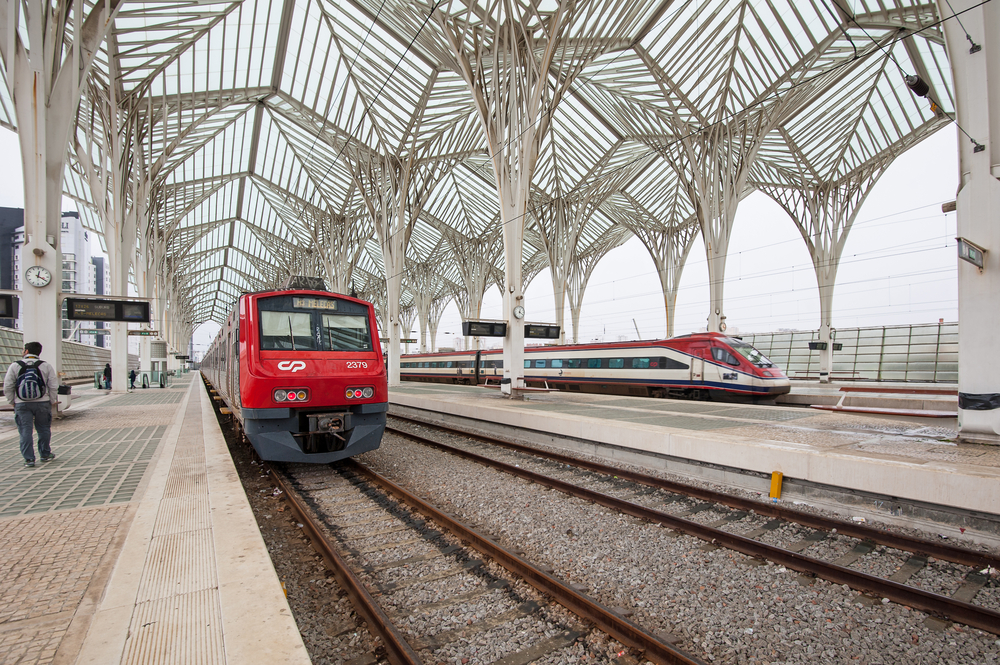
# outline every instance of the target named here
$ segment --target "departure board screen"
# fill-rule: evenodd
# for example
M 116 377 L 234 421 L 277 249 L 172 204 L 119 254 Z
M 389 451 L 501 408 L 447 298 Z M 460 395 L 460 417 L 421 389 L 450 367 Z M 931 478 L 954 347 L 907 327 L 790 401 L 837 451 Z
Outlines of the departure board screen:
M 18 318 L 18 302 L 14 295 L 6 294 L 4 295 L 0 295 L 0 317 Z
M 67 308 L 67 319 L 72 320 L 125 322 L 150 322 L 149 302 L 144 302 L 73 298 L 66 298 Z

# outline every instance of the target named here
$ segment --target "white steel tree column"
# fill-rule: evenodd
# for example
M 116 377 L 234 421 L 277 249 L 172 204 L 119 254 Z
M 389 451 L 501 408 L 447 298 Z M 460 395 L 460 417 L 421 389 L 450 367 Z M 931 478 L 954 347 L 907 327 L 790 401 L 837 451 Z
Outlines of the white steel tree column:
M 565 343 L 566 335 L 564 322 L 566 301 L 572 267 L 575 262 L 584 231 L 596 211 L 631 173 L 632 169 L 618 167 L 616 175 L 609 177 L 601 177 L 603 169 L 608 164 L 605 160 L 595 175 L 598 181 L 569 196 L 541 201 L 533 201 L 531 214 L 539 232 L 538 239 L 547 255 L 553 291 L 556 324 L 560 326 L 560 343 Z
M 62 269 L 60 241 L 63 180 L 71 129 L 80 98 L 80 88 L 88 74 L 118 7 L 118 0 L 98 0 L 93 5 L 65 0 L 14 0 L 0 5 L 0 54 L 3 58 L 10 95 L 14 102 L 23 168 L 25 241 L 22 250 L 21 269 L 39 266 L 51 273 L 52 283 L 39 287 L 33 286 L 22 277 L 21 313 L 25 340 L 42 342 L 45 356 L 59 369 L 61 363 L 61 313 L 59 297 Z
M 837 270 L 848 235 L 865 199 L 895 155 L 893 151 L 888 151 L 836 182 L 814 183 L 809 182 L 810 169 L 799 159 L 801 185 L 796 187 L 782 187 L 767 183 L 758 183 L 759 189 L 773 198 L 790 216 L 798 229 L 810 252 L 818 285 L 820 304 L 819 342 L 826 342 L 826 349 L 820 351 L 820 382 L 829 383 L 833 364 L 833 348 L 834 334 L 832 325 L 833 299 Z
M 580 319 L 585 291 L 593 271 L 602 258 L 610 251 L 624 243 L 630 236 L 629 232 L 623 226 L 612 226 L 591 244 L 589 250 L 577 256 L 570 266 L 567 282 L 567 297 L 570 308 L 573 330 L 572 343 L 579 343 Z
M 729 242 L 738 205 L 744 194 L 746 180 L 751 166 L 770 126 L 765 113 L 757 113 L 753 123 L 717 123 L 697 133 L 693 132 L 679 140 L 681 158 L 675 160 L 678 174 L 687 191 L 700 226 L 704 242 L 709 275 L 710 307 L 707 325 L 708 332 L 725 332 L 726 326 L 723 303 L 726 262 Z
M 449 227 L 443 225 L 439 228 L 451 250 L 455 267 L 461 277 L 465 290 L 455 294 L 456 303 L 463 321 L 475 320 L 480 317 L 482 302 L 486 290 L 491 281 L 494 267 L 503 252 L 502 233 L 499 229 L 489 229 L 478 237 L 469 237 Z
M 444 309 L 441 304 L 441 297 L 444 286 L 444 281 L 441 275 L 441 267 L 443 263 L 443 256 L 437 255 L 432 255 L 425 261 L 408 265 L 407 280 L 414 292 L 414 305 L 417 315 L 419 326 L 419 353 L 427 353 L 433 350 L 433 333 L 431 337 L 431 344 L 428 348 L 428 333 L 429 329 L 436 333 L 437 323 Z
M 605 207 L 606 212 L 634 234 L 646 248 L 657 271 L 664 300 L 665 334 L 668 339 L 676 333 L 674 328 L 676 299 L 682 272 L 700 228 L 697 220 L 692 218 L 682 221 L 660 219 L 637 199 L 625 191 L 612 198 L 612 204 Z
M 942 16 L 951 16 L 953 10 L 962 12 L 961 21 L 948 20 L 943 23 L 955 86 L 958 123 L 967 135 L 960 134 L 960 182 L 957 200 L 957 234 L 985 250 L 983 270 L 964 260 L 958 260 L 959 322 L 959 438 L 968 441 L 1000 444 L 1000 380 L 993 362 L 987 361 L 994 355 L 996 331 L 1000 325 L 1000 227 L 1000 60 L 1000 8 L 997 3 L 981 4 L 970 0 L 955 0 L 950 7 L 944 2 L 938 3 Z M 981 50 L 970 49 L 970 41 L 981 46 Z M 966 35 L 963 26 L 971 32 Z
M 435 13 L 454 56 L 456 69 L 468 86 L 491 159 L 496 182 L 504 240 L 505 280 L 503 294 L 503 318 L 509 322 L 508 333 L 504 340 L 504 392 L 514 395 L 523 385 L 524 332 L 523 319 L 516 316 L 524 305 L 521 274 L 526 207 L 542 143 L 550 128 L 553 112 L 581 69 L 607 45 L 589 41 L 598 26 L 614 34 L 620 28 L 618 12 L 633 21 L 642 11 L 629 6 L 600 8 L 581 2 L 560 2 L 543 15 L 535 3 L 515 3 L 508 0 L 492 0 L 483 5 L 469 4 L 462 13 L 449 17 L 446 10 Z M 575 48 L 563 47 L 570 37 L 574 19 L 579 11 L 587 19 Z M 559 71 L 559 78 L 550 77 L 551 71 Z
M 451 167 L 451 163 L 441 162 L 425 165 L 420 164 L 415 156 L 401 159 L 395 156 L 371 155 L 366 159 L 360 156 L 353 160 L 354 176 L 373 221 L 382 252 L 385 273 L 388 319 L 385 323 L 389 330 L 389 358 L 388 373 L 390 386 L 400 386 L 400 343 L 401 335 L 400 300 L 402 293 L 402 280 L 405 269 L 405 255 L 414 224 L 435 185 Z
M 73 168 L 78 170 L 88 185 L 95 210 L 102 222 L 109 259 L 110 295 L 127 297 L 129 270 L 134 261 L 139 223 L 148 219 L 151 177 L 144 164 L 142 148 L 142 124 L 134 117 L 129 119 L 119 105 L 121 97 L 117 84 L 100 84 L 92 80 L 86 91 L 87 101 L 94 113 L 80 115 L 73 138 Z M 125 377 L 128 372 L 128 342 L 127 323 L 111 323 L 112 377 Z M 125 392 L 127 385 L 126 381 L 114 380 L 113 392 Z M 115 60 L 111 60 L 112 72 L 116 72 Z

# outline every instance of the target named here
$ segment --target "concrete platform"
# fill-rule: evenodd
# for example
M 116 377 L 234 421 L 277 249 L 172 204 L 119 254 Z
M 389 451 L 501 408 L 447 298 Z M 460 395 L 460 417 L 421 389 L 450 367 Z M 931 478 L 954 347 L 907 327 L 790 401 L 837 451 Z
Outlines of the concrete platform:
M 957 420 L 895 418 L 813 410 L 801 407 L 761 406 L 557 392 L 529 395 L 524 402 L 502 398 L 495 390 L 438 384 L 406 383 L 390 390 L 390 414 L 415 415 L 434 421 L 458 423 L 490 432 L 589 453 L 768 495 L 772 471 L 784 473 L 783 501 L 803 502 L 837 510 L 851 517 L 877 518 L 992 544 L 1000 544 L 1000 447 L 955 443 Z
M 75 387 L 73 409 L 53 423 L 52 449 L 57 459 L 31 468 L 23 468 L 12 414 L 0 413 L 0 552 L 0 663 L 309 663 L 309 659 L 253 517 L 199 375 L 182 375 L 171 388 L 120 394 Z

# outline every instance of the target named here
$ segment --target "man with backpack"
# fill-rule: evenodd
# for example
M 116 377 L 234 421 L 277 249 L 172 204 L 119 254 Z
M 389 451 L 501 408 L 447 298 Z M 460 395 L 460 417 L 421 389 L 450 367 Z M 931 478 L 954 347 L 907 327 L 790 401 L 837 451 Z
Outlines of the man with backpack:
M 13 362 L 8 369 L 4 382 L 4 395 L 9 403 L 15 406 L 15 420 L 19 430 L 21 452 L 24 458 L 26 467 L 35 467 L 33 429 L 38 431 L 38 449 L 41 460 L 45 462 L 55 458 L 50 449 L 52 407 L 58 402 L 58 379 L 56 371 L 51 364 L 38 359 L 43 347 L 39 342 L 29 342 L 24 345 L 23 360 Z

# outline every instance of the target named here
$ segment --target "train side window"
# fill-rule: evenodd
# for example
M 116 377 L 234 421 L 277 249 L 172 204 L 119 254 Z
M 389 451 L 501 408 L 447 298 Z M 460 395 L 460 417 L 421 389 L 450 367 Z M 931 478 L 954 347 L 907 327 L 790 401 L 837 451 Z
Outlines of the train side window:
M 550 366 L 553 368 L 562 368 L 563 366 L 563 360 L 561 359 L 552 359 L 551 362 Z
M 587 360 L 587 368 L 602 368 L 602 359 L 592 358 Z
M 567 362 L 569 368 L 580 368 L 582 363 L 582 359 L 568 359 Z
M 726 350 L 718 347 L 712 347 L 712 357 L 717 361 L 726 363 L 733 366 L 738 366 L 739 362 L 733 355 Z
M 454 366 L 454 361 L 447 361 L 446 365 L 447 367 L 448 368 L 453 368 Z
M 649 358 L 632 358 L 632 369 L 648 369 L 651 365 Z
M 546 366 L 546 360 L 535 360 L 534 363 L 534 367 L 537 368 L 545 368 Z
M 524 359 L 524 368 L 527 369 L 531 368 L 531 361 L 526 359 L 525 361 Z
M 624 359 L 619 358 L 615 359 L 609 359 L 609 368 L 615 369 L 624 367 Z

